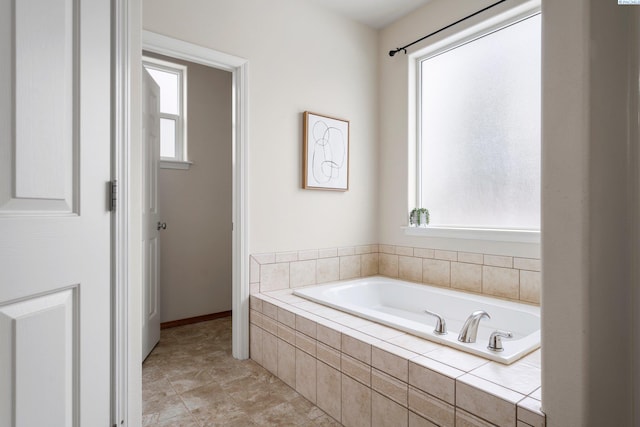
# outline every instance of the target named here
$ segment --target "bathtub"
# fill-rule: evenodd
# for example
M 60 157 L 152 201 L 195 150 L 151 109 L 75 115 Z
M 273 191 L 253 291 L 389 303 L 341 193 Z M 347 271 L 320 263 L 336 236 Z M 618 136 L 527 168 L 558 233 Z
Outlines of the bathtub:
M 446 289 L 411 283 L 384 277 L 369 277 L 298 289 L 293 292 L 297 296 L 398 329 L 417 336 L 501 363 L 509 364 L 540 347 L 540 318 L 539 307 Z M 477 310 L 483 310 L 490 314 L 491 319 L 482 319 L 479 325 L 476 343 L 462 343 L 457 340 L 458 334 L 469 314 Z M 487 349 L 490 333 L 496 330 L 510 331 L 514 334 L 512 339 L 503 338 L 503 352 L 497 352 Z M 448 331 L 446 335 L 434 334 L 436 319 L 424 313 L 425 309 L 435 312 L 444 317 Z

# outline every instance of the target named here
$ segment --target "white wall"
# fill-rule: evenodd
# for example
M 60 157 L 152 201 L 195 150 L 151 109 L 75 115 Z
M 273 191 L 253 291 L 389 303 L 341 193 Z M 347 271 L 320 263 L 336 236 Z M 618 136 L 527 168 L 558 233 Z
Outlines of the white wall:
M 169 226 L 160 232 L 161 244 L 160 280 L 161 284 L 161 321 L 166 322 L 231 310 L 232 280 L 231 234 L 232 212 L 232 76 L 230 72 L 151 53 L 145 55 L 187 66 L 187 133 L 188 159 L 193 162 L 189 170 L 160 169 L 158 175 L 158 193 L 161 220 Z
M 379 204 L 380 216 L 379 230 L 381 243 L 408 246 L 436 248 L 493 254 L 512 255 L 537 258 L 540 254 L 539 244 L 494 242 L 406 236 L 400 227 L 407 225 L 409 211 L 415 206 L 409 195 L 414 191 L 410 157 L 415 150 L 411 106 L 415 102 L 411 96 L 411 74 L 415 61 L 410 60 L 410 54 L 459 31 L 461 26 L 468 26 L 480 22 L 480 18 L 475 18 L 408 48 L 409 56 L 401 52 L 390 58 L 388 52 L 397 47 L 405 45 L 487 6 L 495 2 L 487 0 L 459 0 L 454 2 L 445 0 L 433 0 L 421 8 L 391 24 L 380 32 L 380 42 L 378 47 L 380 106 L 380 196 Z M 483 14 L 482 19 L 511 7 L 518 1 L 501 5 Z
M 261 0 L 193 0 L 176 2 L 171 0 L 145 0 L 143 4 L 143 25 L 144 29 L 249 59 L 249 165 L 250 253 L 331 247 L 377 242 L 378 175 L 377 170 L 377 65 L 376 57 L 377 35 L 374 30 L 326 11 L 309 2 L 293 0 L 278 0 L 266 2 Z M 302 113 L 306 110 L 351 120 L 350 171 L 350 191 L 342 192 L 301 190 Z

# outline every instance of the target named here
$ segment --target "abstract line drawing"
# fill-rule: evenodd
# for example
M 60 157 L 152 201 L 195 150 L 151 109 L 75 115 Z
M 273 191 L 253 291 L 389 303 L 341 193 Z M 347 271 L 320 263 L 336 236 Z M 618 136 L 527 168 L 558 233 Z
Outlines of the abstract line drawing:
M 349 122 L 343 120 L 308 112 L 304 112 L 304 139 L 303 188 L 310 189 L 325 189 L 343 191 L 348 190 L 349 164 Z

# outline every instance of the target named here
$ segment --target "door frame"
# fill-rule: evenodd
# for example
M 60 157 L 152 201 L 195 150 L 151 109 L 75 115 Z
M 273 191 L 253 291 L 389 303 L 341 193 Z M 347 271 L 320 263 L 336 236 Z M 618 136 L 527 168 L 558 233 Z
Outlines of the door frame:
M 136 231 L 140 225 L 137 208 L 138 183 L 136 176 L 139 145 L 139 133 L 134 127 L 139 125 L 139 112 L 135 111 L 140 105 L 140 76 L 142 48 L 162 54 L 229 71 L 232 75 L 233 130 L 232 135 L 232 288 L 232 353 L 235 358 L 244 359 L 249 358 L 249 248 L 248 243 L 249 221 L 248 208 L 248 111 L 248 60 L 168 37 L 141 30 L 141 0 L 115 0 L 112 4 L 112 41 L 113 45 L 112 68 L 112 177 L 118 183 L 118 206 L 112 217 L 112 269 L 113 275 L 112 304 L 112 424 L 124 427 L 139 425 L 141 421 L 141 365 L 140 361 L 141 341 L 141 287 L 139 274 L 140 255 L 135 253 L 138 249 Z
M 248 112 L 248 60 L 152 32 L 142 30 L 142 49 L 144 50 L 230 72 L 232 76 L 232 188 L 232 267 L 232 311 L 234 315 L 232 325 L 232 355 L 238 359 L 247 359 L 249 355 L 249 311 L 247 301 L 249 297 L 248 242 L 248 193 L 247 189 L 248 181 L 248 128 L 247 124 Z

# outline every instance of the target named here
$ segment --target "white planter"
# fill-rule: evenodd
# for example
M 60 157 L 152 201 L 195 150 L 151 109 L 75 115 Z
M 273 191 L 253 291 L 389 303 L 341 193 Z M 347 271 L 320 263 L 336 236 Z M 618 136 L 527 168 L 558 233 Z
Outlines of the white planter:
M 419 221 L 420 227 L 427 227 L 428 223 L 427 218 L 427 214 L 425 213 L 421 213 L 420 215 L 420 219 Z

